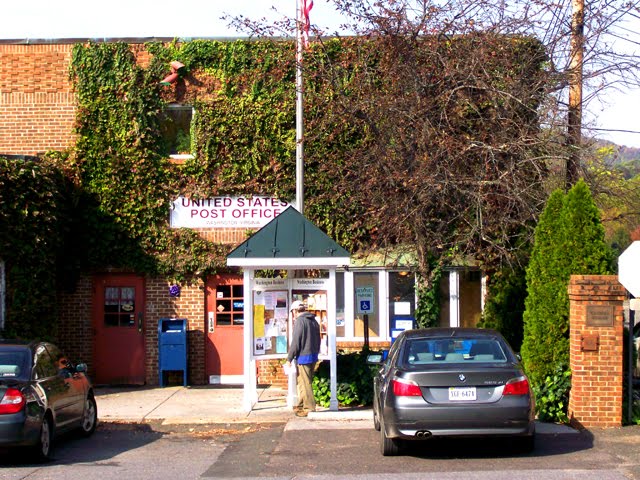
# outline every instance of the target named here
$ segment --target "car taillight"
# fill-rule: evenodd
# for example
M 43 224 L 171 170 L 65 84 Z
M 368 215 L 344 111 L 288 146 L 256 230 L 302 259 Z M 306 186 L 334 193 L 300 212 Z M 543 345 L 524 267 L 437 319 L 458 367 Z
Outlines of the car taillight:
M 529 394 L 529 384 L 527 378 L 523 376 L 509 380 L 504 386 L 503 395 L 524 395 Z
M 423 396 L 420 388 L 416 382 L 399 378 L 394 378 L 392 381 L 394 395 L 399 396 Z
M 0 402 L 0 414 L 10 414 L 17 413 L 22 410 L 26 402 L 24 395 L 18 390 L 14 388 L 8 388 L 5 392 L 4 396 Z

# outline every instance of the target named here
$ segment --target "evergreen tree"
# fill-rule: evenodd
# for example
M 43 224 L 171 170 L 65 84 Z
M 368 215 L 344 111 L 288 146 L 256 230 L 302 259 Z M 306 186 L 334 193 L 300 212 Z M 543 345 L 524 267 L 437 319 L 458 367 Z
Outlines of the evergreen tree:
M 563 251 L 562 242 L 564 237 L 561 219 L 565 194 L 560 190 L 555 190 L 550 197 L 536 227 L 534 245 L 530 261 L 526 271 L 527 293 L 523 318 L 524 330 L 521 352 L 526 369 L 534 386 L 540 384 L 556 362 L 557 348 L 556 343 L 562 340 L 566 331 L 563 326 L 568 324 L 568 300 L 566 289 L 568 278 L 566 261 L 566 256 L 558 254 Z
M 604 239 L 604 229 L 601 224 L 598 210 L 594 203 L 589 188 L 581 179 L 566 195 L 558 189 L 551 195 L 536 228 L 534 249 L 526 272 L 527 292 L 524 316 L 524 337 L 521 351 L 524 363 L 534 388 L 541 388 L 546 378 L 554 373 L 558 367 L 567 368 L 569 364 L 569 302 L 567 290 L 570 276 L 574 274 L 608 274 L 611 256 L 610 250 Z
M 581 179 L 567 194 L 563 211 L 563 221 L 566 231 L 566 248 L 570 255 L 571 263 L 570 270 L 571 274 L 580 275 L 580 274 L 601 275 L 612 274 L 612 252 L 605 240 L 605 231 L 600 219 L 600 212 L 593 201 L 589 186 Z

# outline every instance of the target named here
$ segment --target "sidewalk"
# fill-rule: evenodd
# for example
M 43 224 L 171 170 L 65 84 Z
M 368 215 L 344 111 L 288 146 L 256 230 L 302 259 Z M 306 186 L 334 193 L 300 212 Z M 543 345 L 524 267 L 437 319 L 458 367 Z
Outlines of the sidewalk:
M 258 401 L 249 413 L 242 409 L 243 387 L 211 386 L 131 387 L 120 388 L 110 387 L 95 387 L 99 418 L 102 422 L 153 423 L 159 422 L 163 425 L 196 424 L 263 423 L 280 422 L 305 425 L 309 428 L 311 422 L 322 421 L 322 428 L 360 428 L 372 428 L 372 412 L 370 408 L 342 409 L 336 412 L 319 407 L 316 412 L 311 412 L 307 418 L 297 418 L 286 403 L 287 390 L 271 387 L 261 387 L 257 389 Z M 331 426 L 325 422 L 332 422 Z
M 250 413 L 242 409 L 243 387 L 235 387 L 210 385 L 208 386 L 132 387 L 117 388 L 113 387 L 95 387 L 99 418 L 103 422 L 130 423 L 158 423 L 165 425 L 255 423 L 287 423 L 287 429 L 334 428 L 373 428 L 373 417 L 371 408 L 341 408 L 337 411 L 320 408 L 305 418 L 298 418 L 286 404 L 286 390 L 272 387 L 257 388 L 258 400 Z M 578 433 L 569 426 L 545 423 L 536 424 L 537 433 Z

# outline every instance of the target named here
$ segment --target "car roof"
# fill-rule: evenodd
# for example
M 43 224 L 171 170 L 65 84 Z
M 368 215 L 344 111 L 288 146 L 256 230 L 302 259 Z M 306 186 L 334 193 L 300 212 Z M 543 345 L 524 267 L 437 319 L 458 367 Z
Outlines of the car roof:
M 491 329 L 452 327 L 440 327 L 436 328 L 429 328 L 405 330 L 402 334 L 408 339 L 416 337 L 424 338 L 427 337 L 453 337 L 494 338 L 496 337 L 501 338 L 501 334 L 495 330 Z
M 18 339 L 6 339 L 0 338 L 0 346 L 5 346 L 20 347 L 31 348 L 41 342 L 33 341 Z

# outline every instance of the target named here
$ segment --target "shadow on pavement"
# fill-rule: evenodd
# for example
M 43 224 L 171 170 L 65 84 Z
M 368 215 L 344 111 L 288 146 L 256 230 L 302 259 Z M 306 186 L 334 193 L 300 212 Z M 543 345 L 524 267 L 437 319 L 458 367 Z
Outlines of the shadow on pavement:
M 94 434 L 90 438 L 85 438 L 74 432 L 56 438 L 53 448 L 51 461 L 44 463 L 34 462 L 34 456 L 28 448 L 16 448 L 0 450 L 0 467 L 23 467 L 49 465 L 63 465 L 79 463 L 104 462 L 109 460 L 124 452 L 136 449 L 156 441 L 163 437 L 166 433 L 155 431 L 149 425 L 131 424 L 100 424 Z
M 534 451 L 529 452 L 523 451 L 521 446 L 513 439 L 505 438 L 459 439 L 432 439 L 421 442 L 407 442 L 403 454 L 420 458 L 431 459 L 482 458 L 537 457 L 557 456 L 592 449 L 594 445 L 593 435 L 587 431 L 571 434 L 537 434 Z

